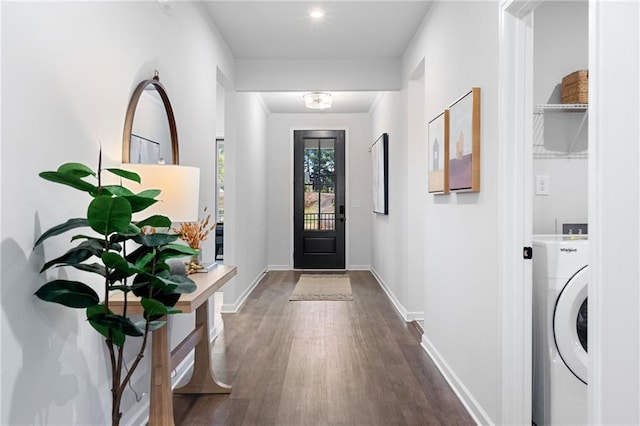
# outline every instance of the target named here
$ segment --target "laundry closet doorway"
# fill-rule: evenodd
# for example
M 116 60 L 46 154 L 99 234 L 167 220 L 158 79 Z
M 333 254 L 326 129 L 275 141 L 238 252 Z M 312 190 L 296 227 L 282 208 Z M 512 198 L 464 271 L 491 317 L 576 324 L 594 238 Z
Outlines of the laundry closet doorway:
M 534 176 L 539 174 L 543 181 L 551 176 L 552 182 L 546 181 L 547 185 L 538 185 L 538 197 L 545 197 L 544 190 L 558 191 L 558 181 L 552 174 L 534 167 L 534 145 L 538 145 L 540 128 L 535 125 L 541 114 L 547 114 L 536 104 L 554 102 L 551 96 L 540 101 L 540 94 L 535 94 L 534 73 L 537 65 L 534 59 L 534 13 L 541 6 L 551 2 L 532 0 L 513 0 L 501 2 L 501 39 L 500 110 L 500 198 L 501 232 L 500 241 L 502 262 L 500 276 L 503 299 L 503 402 L 503 424 L 531 424 L 532 382 L 532 264 L 530 258 L 534 228 Z M 550 157 L 550 153 L 535 146 L 535 157 Z M 555 224 L 546 224 L 545 232 L 555 232 Z M 562 78 L 561 74 L 557 79 L 559 84 Z

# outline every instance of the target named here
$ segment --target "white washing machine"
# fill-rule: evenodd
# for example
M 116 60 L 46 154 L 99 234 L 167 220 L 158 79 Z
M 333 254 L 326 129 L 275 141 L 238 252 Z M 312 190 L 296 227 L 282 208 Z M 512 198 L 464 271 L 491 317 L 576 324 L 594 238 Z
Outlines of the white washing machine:
M 588 240 L 562 235 L 534 236 L 533 248 L 533 422 L 537 425 L 583 425 L 587 423 L 587 296 L 589 275 L 588 268 Z

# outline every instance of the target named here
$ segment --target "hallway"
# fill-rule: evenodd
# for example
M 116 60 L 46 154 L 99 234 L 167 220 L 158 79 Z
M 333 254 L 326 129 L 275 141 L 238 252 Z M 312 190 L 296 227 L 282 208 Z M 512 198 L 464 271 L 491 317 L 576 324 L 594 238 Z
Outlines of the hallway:
M 382 425 L 473 424 L 472 420 L 420 345 L 417 331 L 402 320 L 381 288 L 369 272 L 349 272 L 354 298 L 353 302 L 288 302 L 300 272 L 269 272 L 251 295 L 238 314 L 224 314 L 224 329 L 214 345 L 214 363 L 217 376 L 234 387 L 231 395 L 189 396 L 174 395 L 176 425 Z

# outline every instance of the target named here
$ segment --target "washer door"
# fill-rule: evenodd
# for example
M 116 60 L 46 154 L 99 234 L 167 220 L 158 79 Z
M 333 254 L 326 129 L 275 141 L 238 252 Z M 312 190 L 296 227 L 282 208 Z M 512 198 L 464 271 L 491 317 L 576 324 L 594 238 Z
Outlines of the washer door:
M 555 342 L 559 353 L 562 359 L 571 372 L 580 380 L 586 384 L 587 380 L 587 308 L 588 286 L 588 266 L 585 266 L 576 273 L 567 283 L 558 297 L 555 308 L 553 325 Z

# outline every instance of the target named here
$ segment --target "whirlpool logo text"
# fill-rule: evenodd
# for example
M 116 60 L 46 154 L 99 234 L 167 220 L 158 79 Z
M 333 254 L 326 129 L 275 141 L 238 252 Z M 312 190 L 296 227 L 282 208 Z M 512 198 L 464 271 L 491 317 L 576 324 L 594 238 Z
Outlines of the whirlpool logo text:
M 577 252 L 577 248 L 570 248 L 561 247 L 560 250 L 561 252 L 568 253 L 572 253 Z

